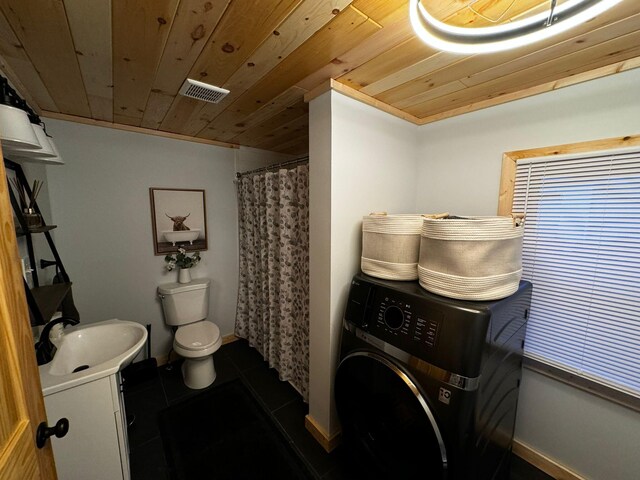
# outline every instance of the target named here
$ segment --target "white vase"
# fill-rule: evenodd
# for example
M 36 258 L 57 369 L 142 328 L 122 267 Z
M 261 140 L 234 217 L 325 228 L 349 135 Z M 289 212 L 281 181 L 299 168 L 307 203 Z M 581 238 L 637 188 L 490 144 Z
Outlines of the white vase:
M 178 278 L 178 282 L 182 284 L 188 283 L 191 282 L 190 268 L 180 268 L 179 271 Z

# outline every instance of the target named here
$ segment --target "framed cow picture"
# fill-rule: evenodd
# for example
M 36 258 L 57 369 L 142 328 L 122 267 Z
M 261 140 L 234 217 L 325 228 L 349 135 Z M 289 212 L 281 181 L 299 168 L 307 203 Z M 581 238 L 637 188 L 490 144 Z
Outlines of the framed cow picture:
M 177 189 L 155 188 L 150 189 L 150 199 L 154 246 L 155 255 L 164 255 L 176 252 L 181 247 L 188 251 L 202 251 L 208 248 L 206 221 L 206 212 L 205 191 L 197 189 Z

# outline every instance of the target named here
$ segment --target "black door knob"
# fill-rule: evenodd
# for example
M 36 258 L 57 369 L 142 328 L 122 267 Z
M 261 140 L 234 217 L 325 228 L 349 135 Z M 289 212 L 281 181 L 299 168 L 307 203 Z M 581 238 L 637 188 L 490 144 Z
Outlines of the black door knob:
M 62 438 L 68 433 L 69 429 L 69 420 L 66 418 L 62 418 L 52 427 L 48 427 L 46 422 L 39 423 L 36 434 L 36 444 L 38 448 L 43 448 L 46 443 L 46 440 L 54 434 L 56 438 Z

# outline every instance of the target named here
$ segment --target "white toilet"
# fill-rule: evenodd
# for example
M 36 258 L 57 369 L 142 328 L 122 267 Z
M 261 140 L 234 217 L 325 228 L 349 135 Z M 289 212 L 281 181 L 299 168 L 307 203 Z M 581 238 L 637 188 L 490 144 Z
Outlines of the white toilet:
M 158 287 L 158 294 L 161 299 L 165 316 L 165 321 L 168 325 L 177 327 L 173 344 L 173 348 L 176 353 L 185 359 L 182 368 L 183 377 L 186 386 L 193 389 L 200 389 L 208 387 L 215 381 L 216 375 L 212 354 L 221 346 L 222 341 L 218 326 L 209 321 L 205 320 L 208 314 L 210 279 L 198 279 L 186 284 L 174 283 L 165 284 Z

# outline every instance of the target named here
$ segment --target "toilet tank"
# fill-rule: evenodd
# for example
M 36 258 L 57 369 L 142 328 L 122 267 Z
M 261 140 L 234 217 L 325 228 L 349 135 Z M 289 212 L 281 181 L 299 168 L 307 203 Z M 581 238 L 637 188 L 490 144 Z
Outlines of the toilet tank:
M 205 319 L 208 315 L 210 279 L 198 279 L 186 284 L 174 283 L 165 284 L 158 287 L 158 293 L 161 299 L 165 317 L 166 324 L 173 326 L 180 326 L 196 322 Z

